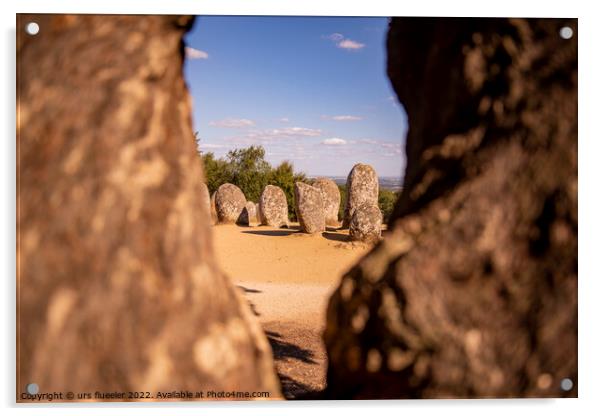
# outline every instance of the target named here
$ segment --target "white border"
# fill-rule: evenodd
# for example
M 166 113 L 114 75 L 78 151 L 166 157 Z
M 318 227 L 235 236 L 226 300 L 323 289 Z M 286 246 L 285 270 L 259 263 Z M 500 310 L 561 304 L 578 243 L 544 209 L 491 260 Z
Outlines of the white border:
M 4 272 L 1 303 L 2 316 L 0 331 L 3 340 L 0 355 L 2 374 L 0 378 L 0 399 L 7 414 L 78 414 L 126 413 L 150 415 L 171 413 L 172 404 L 119 405 L 111 404 L 93 407 L 78 405 L 59 405 L 40 407 L 14 405 L 15 279 L 15 57 L 15 12 L 77 13 L 188 14 L 289 15 L 412 16 L 499 16 L 552 17 L 579 17 L 579 220 L 581 225 L 579 231 L 579 400 L 519 400 L 331 402 L 260 403 L 182 403 L 177 406 L 177 411 L 186 414 L 279 414 L 284 411 L 304 416 L 308 413 L 332 413 L 336 408 L 349 414 L 363 414 L 373 408 L 380 413 L 397 414 L 401 412 L 426 414 L 499 415 L 530 413 L 562 415 L 575 411 L 579 414 L 593 414 L 601 409 L 598 391 L 600 376 L 602 347 L 600 331 L 602 274 L 599 260 L 597 237 L 601 235 L 600 218 L 602 207 L 600 195 L 602 177 L 600 119 L 601 103 L 601 17 L 592 1 L 544 1 L 506 0 L 493 3 L 467 0 L 411 1 L 372 0 L 365 2 L 310 0 L 299 1 L 271 0 L 174 1 L 160 0 L 131 1 L 119 0 L 68 1 L 22 0 L 17 4 L 0 3 L 3 11 L 0 16 L 3 27 L 1 78 L 3 96 L 0 102 L 1 127 L 4 133 L 1 152 L 0 182 L 2 233 L 0 252 Z

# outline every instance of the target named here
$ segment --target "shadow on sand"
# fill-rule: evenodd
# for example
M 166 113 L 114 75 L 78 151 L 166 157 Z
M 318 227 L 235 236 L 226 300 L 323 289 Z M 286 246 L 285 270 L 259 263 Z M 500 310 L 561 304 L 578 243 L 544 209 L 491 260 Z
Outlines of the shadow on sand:
M 238 288 L 243 290 L 246 293 L 262 293 L 262 291 L 260 290 L 248 288 L 240 285 L 237 285 Z
M 275 360 L 282 360 L 288 358 L 295 359 L 310 364 L 317 364 L 317 362 L 313 360 L 313 352 L 288 342 L 284 341 L 279 333 L 272 331 L 265 331 L 266 335 L 271 346 Z
M 246 287 L 239 285 L 235 286 L 246 293 L 262 293 L 262 291 L 255 289 L 246 288 Z M 248 299 L 247 298 L 247 302 L 252 312 L 256 317 L 260 317 L 260 314 L 257 310 L 255 304 Z
M 345 242 L 350 241 L 348 236 L 349 235 L 330 232 L 322 232 L 322 236 L 327 239 L 334 241 Z
M 323 391 L 315 389 L 306 384 L 305 384 L 285 375 L 278 373 L 283 393 L 286 399 L 293 400 L 318 400 L 322 399 Z
M 289 358 L 300 361 L 307 364 L 318 364 L 313 358 L 313 352 L 298 346 L 292 343 L 284 341 L 279 333 L 272 331 L 265 332 L 272 349 L 275 362 Z M 282 371 L 278 371 L 277 374 L 281 383 L 283 393 L 286 399 L 303 400 L 315 400 L 320 398 L 322 391 L 314 388 L 308 385 L 282 373 Z
M 265 334 L 270 344 L 275 362 L 280 362 L 285 366 L 296 366 L 287 360 L 299 361 L 304 364 L 315 365 L 320 365 L 314 358 L 314 353 L 310 350 L 299 346 L 291 342 L 285 341 L 279 332 L 267 330 Z M 282 369 L 278 368 L 277 373 L 281 384 L 283 396 L 289 400 L 318 400 L 322 398 L 323 391 L 315 388 L 288 375 L 283 374 Z M 262 293 L 262 291 L 237 285 L 238 288 L 246 293 Z M 254 315 L 258 317 L 260 316 L 256 309 L 255 304 L 248 299 L 246 299 Z
M 253 314 L 257 317 L 261 316 L 260 315 L 260 314 L 257 310 L 255 304 L 249 301 L 248 302 L 249 306 Z
M 243 231 L 243 233 L 267 236 L 286 236 L 298 232 L 298 230 L 294 229 L 284 229 L 280 230 L 261 230 L 247 231 Z

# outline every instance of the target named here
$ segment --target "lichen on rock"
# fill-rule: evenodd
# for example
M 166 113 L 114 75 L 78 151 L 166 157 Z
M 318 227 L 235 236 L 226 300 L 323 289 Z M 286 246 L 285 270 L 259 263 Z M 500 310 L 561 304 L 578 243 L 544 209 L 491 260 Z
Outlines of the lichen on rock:
M 305 183 L 301 182 L 296 182 L 294 187 L 295 207 L 301 230 L 306 233 L 313 234 L 325 231 L 325 221 L 323 200 L 321 190 Z
M 348 176 L 346 185 L 347 191 L 347 196 L 346 200 L 342 228 L 348 228 L 355 209 L 363 204 L 378 205 L 379 186 L 378 177 L 373 167 L 366 164 L 358 163 L 353 167 Z
M 267 185 L 262 192 L 259 202 L 261 222 L 262 225 L 267 225 L 273 227 L 288 227 L 289 223 L 288 216 L 288 206 L 285 193 L 280 187 L 273 185 Z
M 335 182 L 333 180 L 326 178 L 318 178 L 312 182 L 312 186 L 313 186 L 321 190 L 323 198 L 326 226 L 338 227 L 340 224 L 338 220 L 339 210 L 341 197 L 339 189 Z
M 355 209 L 349 225 L 349 236 L 351 241 L 360 241 L 368 243 L 375 243 L 379 241 L 381 237 L 381 233 L 383 216 L 381 211 L 378 206 L 368 203 L 364 203 Z
M 219 223 L 228 224 L 237 223 L 243 220 L 241 217 L 247 201 L 242 191 L 235 185 L 228 183 L 224 183 L 216 191 L 215 203 L 217 216 Z

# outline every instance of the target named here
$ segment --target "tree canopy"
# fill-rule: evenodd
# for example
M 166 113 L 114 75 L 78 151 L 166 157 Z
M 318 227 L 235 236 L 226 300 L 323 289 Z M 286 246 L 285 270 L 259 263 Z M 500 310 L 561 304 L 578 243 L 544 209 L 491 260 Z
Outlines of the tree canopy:
M 288 161 L 284 161 L 275 167 L 265 160 L 265 149 L 261 146 L 251 146 L 246 148 L 230 150 L 224 158 L 216 158 L 213 152 L 202 153 L 201 157 L 203 162 L 207 186 L 212 195 L 219 186 L 225 183 L 232 183 L 240 188 L 248 200 L 258 202 L 261 194 L 266 185 L 277 185 L 284 191 L 287 199 L 289 216 L 290 221 L 296 220 L 294 205 L 294 184 L 298 181 L 311 183 L 304 173 L 294 172 L 294 166 Z M 378 204 L 383 214 L 383 220 L 387 222 L 399 193 L 382 188 L 379 192 Z M 342 220 L 347 191 L 345 185 L 338 185 L 341 195 L 341 202 L 338 220 Z
M 223 158 L 216 158 L 212 151 L 201 155 L 204 167 L 207 185 L 211 193 L 215 192 L 219 186 L 225 183 L 232 183 L 240 188 L 248 200 L 258 202 L 260 196 L 266 185 L 275 185 L 280 187 L 286 195 L 290 220 L 296 220 L 294 205 L 294 183 L 298 181 L 307 182 L 307 177 L 302 173 L 295 172 L 292 164 L 286 160 L 274 168 L 265 159 L 265 149 L 261 146 L 251 146 L 246 148 L 232 150 Z

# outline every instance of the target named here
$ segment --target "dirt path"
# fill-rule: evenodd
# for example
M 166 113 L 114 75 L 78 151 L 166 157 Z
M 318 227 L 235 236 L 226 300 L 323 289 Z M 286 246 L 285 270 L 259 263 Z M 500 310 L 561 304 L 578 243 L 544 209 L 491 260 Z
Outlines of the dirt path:
M 265 227 L 240 227 L 232 225 L 220 225 L 213 228 L 216 257 L 226 272 L 230 275 L 234 282 L 245 294 L 254 312 L 258 317 L 272 346 L 277 370 L 282 383 L 284 393 L 287 398 L 295 398 L 305 394 L 322 390 L 325 385 L 326 358 L 321 338 L 324 327 L 327 302 L 330 295 L 337 285 L 342 274 L 368 250 L 369 246 L 346 242 L 346 232 L 327 231 L 321 235 L 311 236 L 299 232 L 295 229 L 290 230 Z

